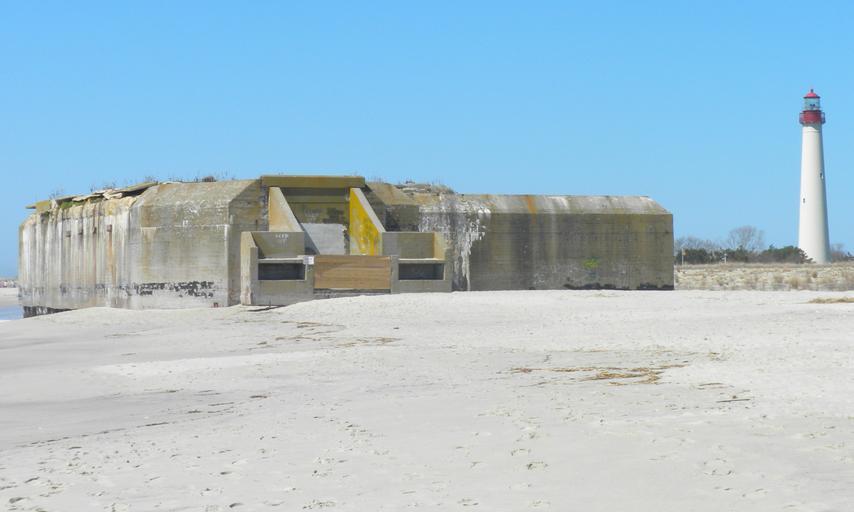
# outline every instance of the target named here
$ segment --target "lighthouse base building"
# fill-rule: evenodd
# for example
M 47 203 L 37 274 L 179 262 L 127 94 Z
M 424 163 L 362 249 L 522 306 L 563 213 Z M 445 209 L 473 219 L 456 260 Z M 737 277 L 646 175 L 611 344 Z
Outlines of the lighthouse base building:
M 445 188 L 413 184 L 366 183 L 362 177 L 273 175 L 257 179 L 203 183 L 144 183 L 133 187 L 38 202 L 19 230 L 19 294 L 27 315 L 96 306 L 136 308 L 213 307 L 235 305 L 284 305 L 317 298 L 364 294 L 493 290 L 574 289 L 668 290 L 674 288 L 672 215 L 650 198 L 638 196 L 553 196 L 456 194 Z

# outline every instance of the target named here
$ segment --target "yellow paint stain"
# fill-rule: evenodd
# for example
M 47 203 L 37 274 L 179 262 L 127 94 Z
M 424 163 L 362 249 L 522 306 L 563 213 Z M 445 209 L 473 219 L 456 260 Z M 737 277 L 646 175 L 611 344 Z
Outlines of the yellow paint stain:
M 351 254 L 366 255 L 375 256 L 380 255 L 381 247 L 380 241 L 382 236 L 356 193 L 356 189 L 351 189 L 349 205 L 350 220 L 349 224 L 350 250 Z

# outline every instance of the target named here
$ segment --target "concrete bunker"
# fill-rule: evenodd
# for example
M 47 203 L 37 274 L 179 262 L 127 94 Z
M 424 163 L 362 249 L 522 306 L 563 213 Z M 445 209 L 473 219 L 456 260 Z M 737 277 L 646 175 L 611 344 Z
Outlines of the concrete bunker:
M 144 183 L 131 187 L 52 199 L 29 205 L 34 211 L 21 225 L 19 235 L 19 275 L 21 300 L 27 315 L 93 306 L 140 308 L 204 307 L 234 305 L 284 305 L 315 298 L 360 294 L 530 289 L 673 289 L 672 215 L 647 196 L 542 196 L 457 194 L 445 188 L 411 183 L 399 185 L 367 181 L 357 176 L 266 175 L 258 179 L 200 183 Z

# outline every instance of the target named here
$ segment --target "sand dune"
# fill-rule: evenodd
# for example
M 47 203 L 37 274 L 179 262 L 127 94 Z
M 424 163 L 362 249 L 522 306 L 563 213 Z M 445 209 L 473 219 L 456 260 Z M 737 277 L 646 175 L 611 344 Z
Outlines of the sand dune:
M 843 511 L 854 501 L 854 338 L 854 303 L 813 304 L 810 299 L 846 294 L 806 292 L 504 292 L 376 296 L 317 301 L 279 309 L 247 308 L 171 311 L 84 310 L 0 324 L 0 503 L 12 510 L 374 510 L 427 509 L 649 511 L 792 510 Z

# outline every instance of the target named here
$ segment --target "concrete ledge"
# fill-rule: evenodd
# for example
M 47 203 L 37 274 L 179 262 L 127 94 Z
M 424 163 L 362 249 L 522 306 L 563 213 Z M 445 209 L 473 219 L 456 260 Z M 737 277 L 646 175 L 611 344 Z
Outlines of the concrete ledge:
M 305 233 L 301 231 L 297 232 L 253 232 L 251 233 L 255 243 L 260 251 L 259 258 L 282 258 L 299 256 L 305 253 Z
M 334 176 L 312 175 L 294 176 L 296 175 L 263 175 L 261 178 L 261 185 L 265 187 L 294 188 L 335 188 L 340 189 L 357 188 L 361 188 L 365 186 L 365 178 L 358 176 Z

